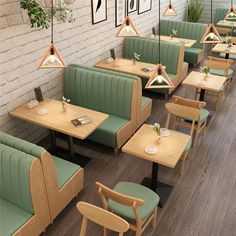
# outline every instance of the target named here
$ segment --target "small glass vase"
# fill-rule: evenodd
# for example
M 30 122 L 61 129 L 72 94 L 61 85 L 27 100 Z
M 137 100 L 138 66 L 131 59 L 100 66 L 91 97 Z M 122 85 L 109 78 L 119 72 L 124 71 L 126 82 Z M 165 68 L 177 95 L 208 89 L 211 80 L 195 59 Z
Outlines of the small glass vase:
M 204 81 L 207 81 L 209 77 L 209 74 L 205 74 L 204 79 Z
M 157 143 L 158 146 L 161 142 L 161 135 L 158 135 L 156 143 Z
M 66 108 L 66 104 L 62 104 L 62 113 L 65 113 L 67 109 Z
M 136 60 L 134 59 L 132 59 L 133 65 L 136 65 Z

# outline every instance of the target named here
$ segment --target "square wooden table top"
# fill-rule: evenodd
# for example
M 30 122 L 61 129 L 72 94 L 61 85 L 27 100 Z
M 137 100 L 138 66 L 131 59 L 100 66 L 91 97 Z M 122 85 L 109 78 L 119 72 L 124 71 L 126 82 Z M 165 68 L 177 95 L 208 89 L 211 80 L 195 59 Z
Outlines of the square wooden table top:
M 201 84 L 202 81 L 204 81 L 205 74 L 201 72 L 193 71 L 185 78 L 185 79 L 182 83 L 184 86 L 189 87 L 204 89 L 213 91 L 218 92 L 219 92 L 227 79 L 226 77 L 214 75 L 209 75 L 209 77 L 207 79 L 205 84 Z
M 232 27 L 232 28 L 236 27 L 236 22 L 234 21 L 220 20 L 217 24 L 217 26 L 221 26 Z
M 177 37 L 173 37 L 161 35 L 160 37 L 162 41 L 165 41 L 173 43 L 177 43 L 184 44 L 185 47 L 188 48 L 192 47 L 197 41 L 197 40 L 192 39 L 188 39 Z M 159 36 L 154 36 L 152 35 L 148 38 L 151 38 L 158 39 Z
M 144 78 L 148 78 L 153 74 L 155 69 L 157 65 L 155 64 L 148 63 L 137 61 L 136 60 L 135 66 L 132 61 L 132 60 L 120 58 L 117 58 L 116 60 L 110 63 L 107 63 L 106 60 L 104 60 L 100 62 L 95 65 L 96 67 L 104 69 L 118 72 L 125 73 L 133 75 Z M 148 68 L 152 69 L 152 71 L 146 72 L 142 70 L 144 68 Z M 120 62 L 120 65 L 116 65 L 119 64 Z
M 123 146 L 122 151 L 131 155 L 151 161 L 171 168 L 175 168 L 175 167 L 182 155 L 184 151 L 186 146 L 190 140 L 192 136 L 176 131 L 170 130 L 170 135 L 167 137 L 161 137 L 161 140 L 159 144 L 157 144 L 158 135 L 152 130 L 152 125 L 144 124 L 134 135 L 127 143 Z M 151 155 L 146 153 L 145 148 L 150 145 L 156 145 L 158 150 L 157 154 Z
M 40 126 L 56 131 L 81 139 L 85 139 L 100 125 L 108 118 L 108 115 L 103 113 L 84 108 L 77 106 L 69 104 L 66 105 L 67 112 L 62 112 L 62 102 L 53 99 L 45 98 L 44 101 L 40 102 L 39 105 L 31 109 L 28 108 L 25 104 L 21 106 L 10 112 L 10 115 L 16 118 L 39 125 Z M 81 126 L 75 127 L 71 122 L 72 119 L 78 118 L 84 116 L 88 116 L 92 121 L 92 123 Z M 36 112 L 40 109 L 48 109 L 48 114 L 40 115 Z
M 212 50 L 212 52 L 219 53 L 234 54 L 236 54 L 236 45 L 233 45 L 233 46 L 229 48 L 228 45 L 229 44 L 218 43 L 220 44 L 216 44 Z

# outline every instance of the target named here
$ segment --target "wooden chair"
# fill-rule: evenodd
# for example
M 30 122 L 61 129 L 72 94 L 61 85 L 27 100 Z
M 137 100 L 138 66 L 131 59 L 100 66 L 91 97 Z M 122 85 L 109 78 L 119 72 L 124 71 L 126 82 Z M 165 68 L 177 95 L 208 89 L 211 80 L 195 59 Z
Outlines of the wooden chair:
M 224 59 L 212 57 L 208 57 L 204 62 L 205 65 L 210 68 L 210 73 L 214 75 L 223 76 L 227 77 L 227 79 L 224 85 L 221 89 L 220 92 L 213 92 L 207 91 L 207 94 L 217 96 L 216 110 L 218 111 L 219 110 L 221 101 L 224 94 L 225 88 L 229 85 L 234 73 L 235 72 L 231 69 L 230 68 L 233 63 L 233 60 L 229 59 Z M 200 93 L 199 89 L 196 89 L 195 98 L 196 99 L 198 94 Z
M 107 234 L 107 229 L 114 231 L 119 233 L 119 236 L 123 236 L 124 232 L 127 232 L 129 228 L 129 223 L 120 217 L 108 211 L 101 208 L 85 202 L 80 201 L 82 202 L 78 202 L 76 206 L 79 211 L 83 216 L 82 226 L 81 227 L 80 236 L 85 236 L 86 234 L 87 223 L 88 221 L 89 220 L 95 223 L 104 227 L 104 234 L 102 235 L 106 236 Z
M 205 137 L 206 131 L 207 119 L 209 115 L 209 111 L 203 108 L 207 105 L 206 104 L 205 102 L 197 101 L 184 98 L 177 96 L 173 96 L 173 101 L 175 105 L 181 105 L 176 107 L 175 113 L 173 113 L 174 117 L 174 130 L 180 126 L 185 127 L 192 129 L 192 126 L 194 126 L 195 134 L 193 145 L 194 148 L 196 146 L 199 134 L 200 134 L 202 130 Z M 197 116 L 196 117 L 192 123 L 193 119 L 191 116 L 193 117 Z M 168 124 L 168 117 L 166 123 Z
M 141 235 L 149 224 L 151 222 L 153 227 L 156 227 L 157 215 L 157 207 L 160 199 L 158 195 L 154 192 L 148 188 L 139 184 L 132 183 L 128 182 L 121 182 L 116 185 L 113 190 L 107 187 L 102 184 L 97 182 L 96 185 L 98 186 L 99 190 L 98 190 L 103 206 L 106 210 L 109 210 L 130 221 L 134 223 L 129 223 L 129 228 L 136 232 L 136 236 L 141 236 Z

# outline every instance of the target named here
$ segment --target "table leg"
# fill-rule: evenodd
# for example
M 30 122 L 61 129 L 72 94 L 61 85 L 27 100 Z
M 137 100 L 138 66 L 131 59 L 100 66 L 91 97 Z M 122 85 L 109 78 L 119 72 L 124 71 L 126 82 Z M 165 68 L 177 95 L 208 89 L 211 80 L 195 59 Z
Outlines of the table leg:
M 70 159 L 74 159 L 74 146 L 73 137 L 72 136 L 68 136 L 68 148 Z
M 158 181 L 158 176 L 159 164 L 154 162 L 153 161 L 152 170 L 152 178 L 146 177 L 144 178 L 141 184 L 151 189 L 156 192 L 159 196 L 160 198 L 159 207 L 161 207 L 162 208 L 172 192 L 173 186 L 169 185 L 166 184 Z
M 205 89 L 201 89 L 200 94 L 199 101 L 204 101 L 205 93 Z
M 229 54 L 227 52 L 225 55 L 225 59 L 229 59 Z
M 50 130 L 51 144 L 51 152 L 54 154 L 56 154 L 57 150 L 56 143 L 56 132 L 54 130 Z

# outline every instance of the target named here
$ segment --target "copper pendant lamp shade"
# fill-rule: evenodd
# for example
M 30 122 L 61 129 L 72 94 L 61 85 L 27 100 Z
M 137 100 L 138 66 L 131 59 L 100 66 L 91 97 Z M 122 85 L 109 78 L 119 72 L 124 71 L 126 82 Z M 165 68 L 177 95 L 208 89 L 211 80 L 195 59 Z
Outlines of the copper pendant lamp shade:
M 236 12 L 233 6 L 233 1 L 231 1 L 231 5 L 229 9 L 224 18 L 224 20 L 236 20 Z
M 165 10 L 163 14 L 163 16 L 177 16 L 177 13 L 174 7 L 173 6 L 172 2 L 170 0 L 169 3 Z

